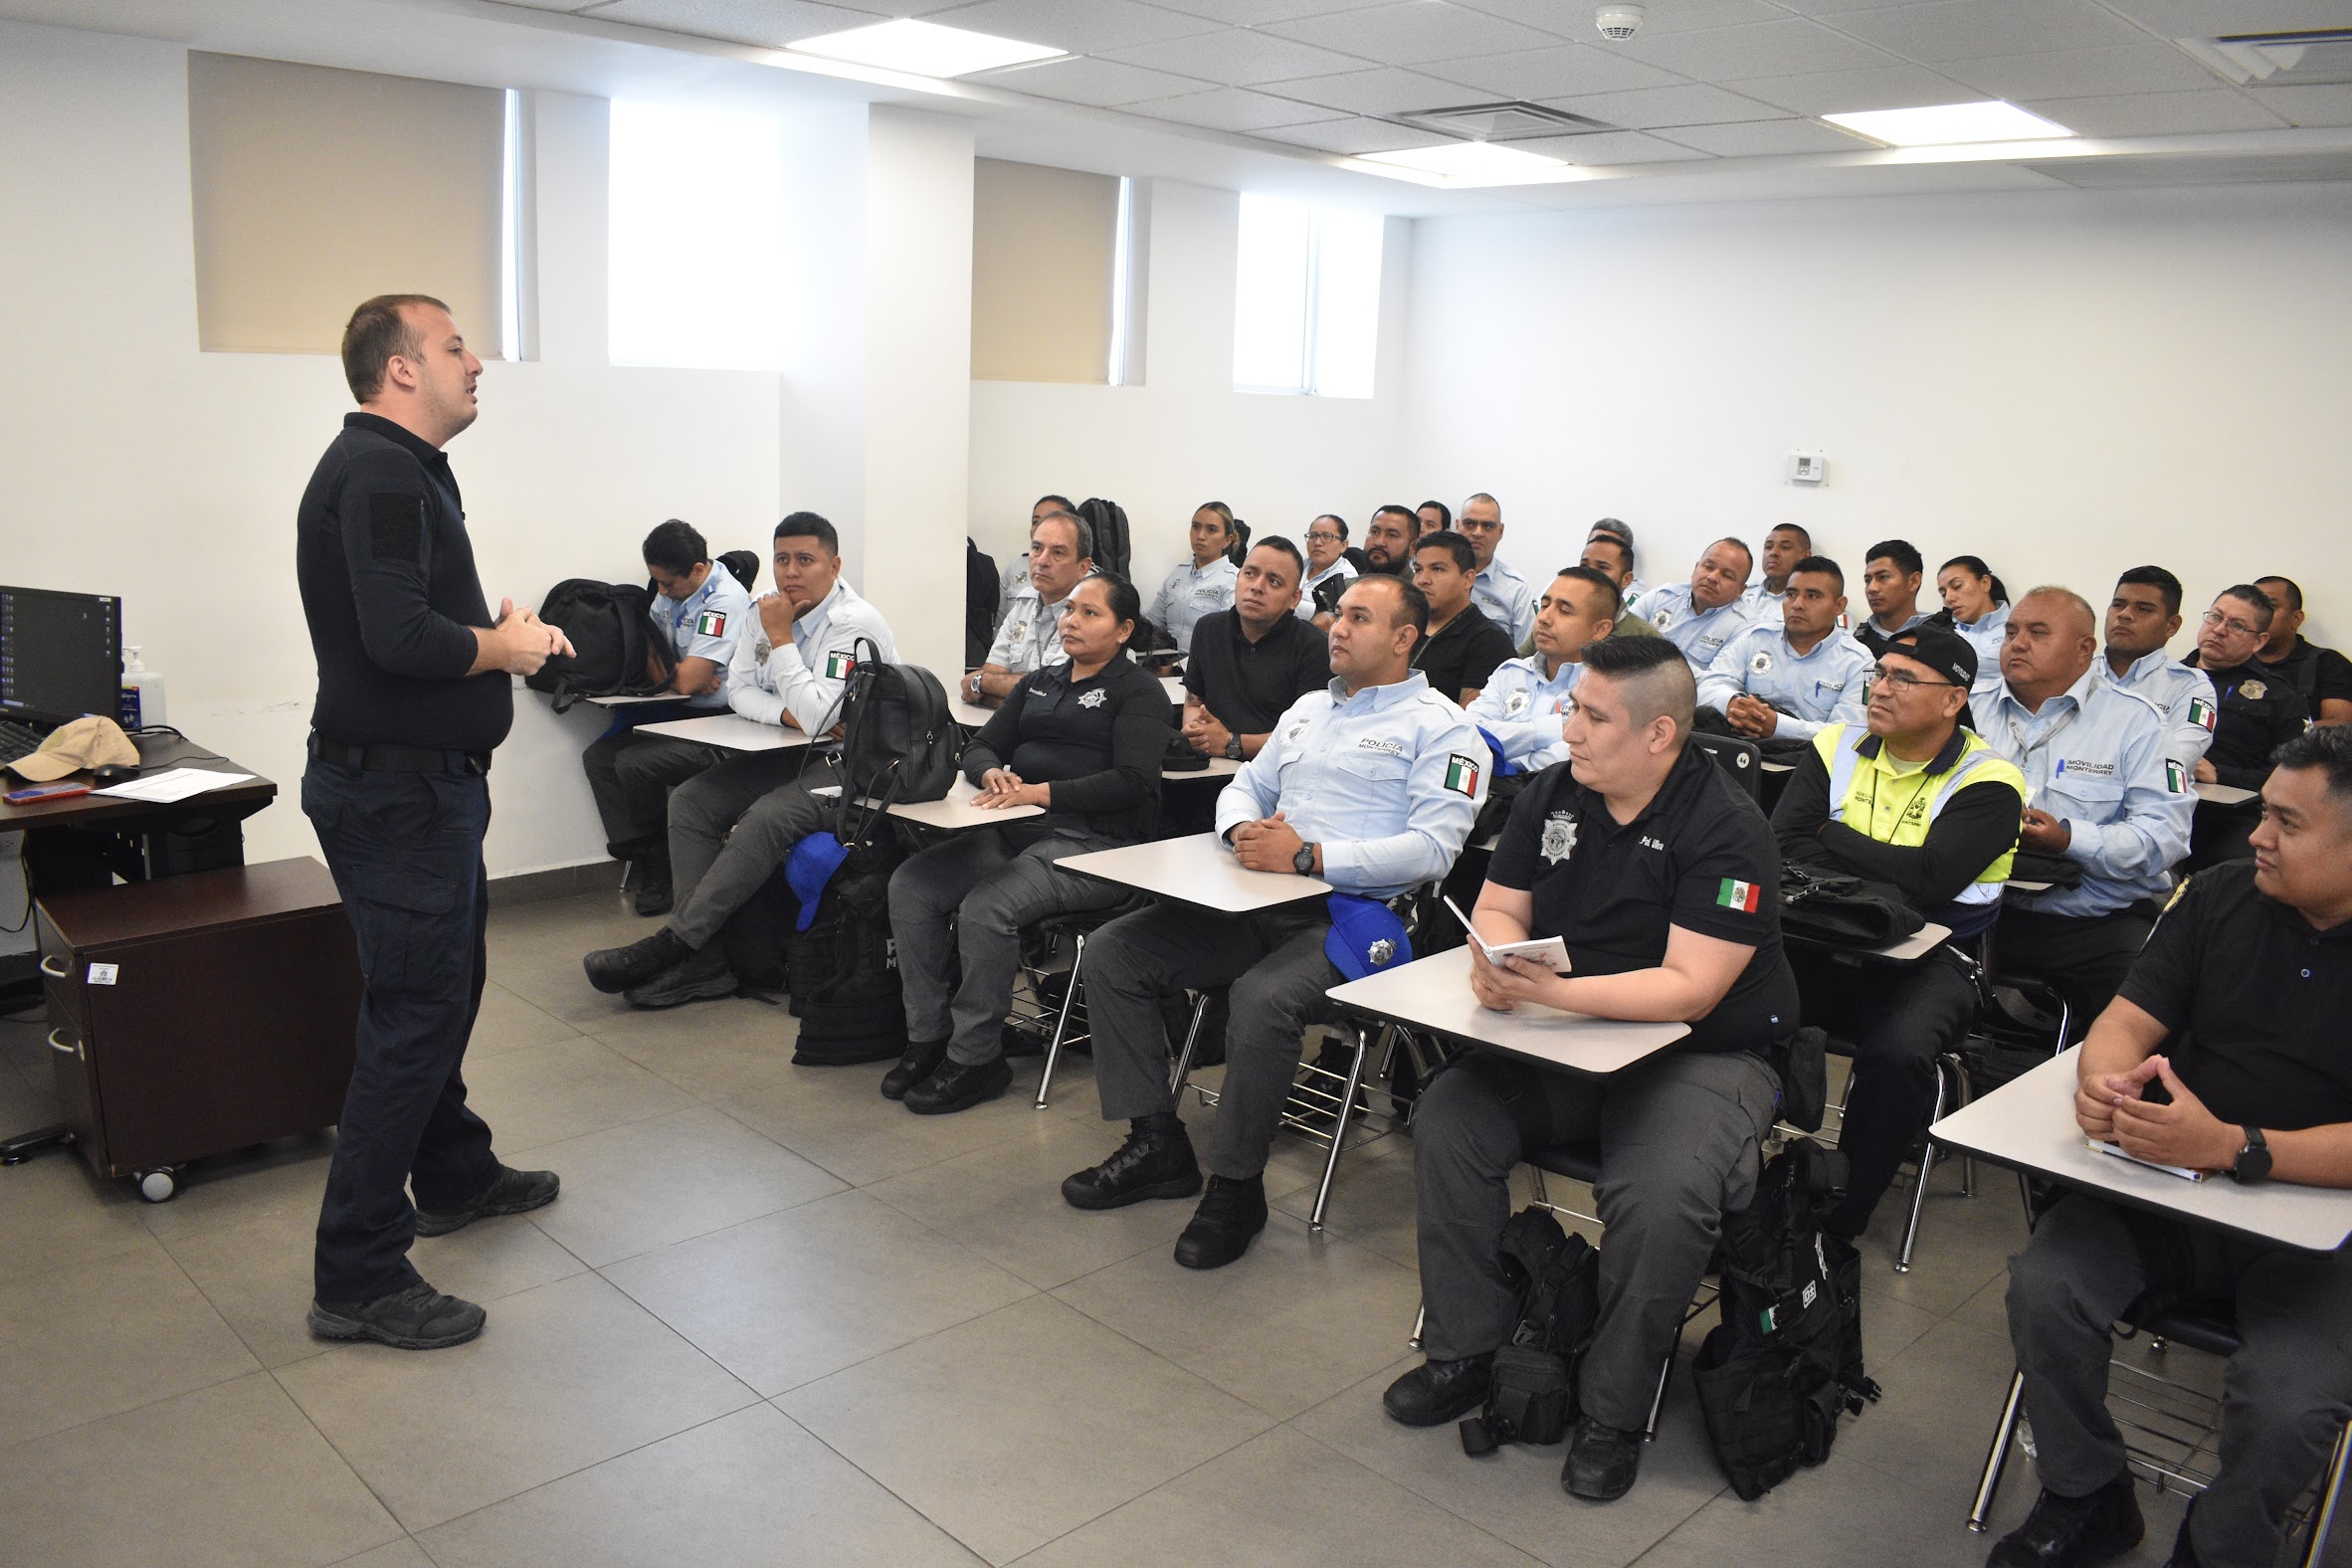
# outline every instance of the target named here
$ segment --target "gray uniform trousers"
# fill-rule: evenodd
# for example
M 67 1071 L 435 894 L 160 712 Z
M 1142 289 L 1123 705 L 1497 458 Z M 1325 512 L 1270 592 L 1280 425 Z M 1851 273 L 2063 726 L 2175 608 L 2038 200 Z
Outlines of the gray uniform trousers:
M 740 754 L 701 773 L 673 791 L 669 816 L 669 840 L 676 906 L 667 926 L 681 941 L 699 951 L 783 865 L 792 846 L 802 838 L 831 829 L 837 817 L 837 801 L 810 795 L 809 790 L 835 782 L 830 754 L 813 760 L 806 747 L 787 750 Z
M 1231 985 L 1227 1059 L 1216 1122 L 1203 1162 L 1212 1174 L 1240 1180 L 1262 1172 L 1301 1056 L 1303 1028 L 1327 1012 L 1325 992 L 1343 978 L 1322 951 L 1329 920 L 1323 901 L 1315 898 L 1251 916 L 1223 915 L 1179 904 L 1156 904 L 1108 923 L 1089 941 L 1083 980 L 1102 1117 L 1118 1121 L 1171 1110 L 1167 1048 L 1157 999 L 1181 990 Z
M 673 737 L 627 730 L 601 737 L 584 750 L 583 765 L 605 834 L 607 850 L 615 859 L 628 859 L 660 839 L 665 829 L 667 802 L 671 790 L 738 752 Z
M 1126 896 L 1118 885 L 1055 870 L 1053 863 L 1069 856 L 1115 847 L 1118 841 L 1078 832 L 1058 833 L 1018 849 L 996 828 L 959 834 L 908 859 L 890 877 L 888 903 L 909 1042 L 948 1040 L 950 1060 L 969 1067 L 997 1057 L 1020 956 L 1020 931 L 1051 915 L 1113 908 Z M 947 977 L 952 958 L 960 958 L 960 978 L 951 990 Z
M 1779 1079 L 1755 1054 L 1667 1051 L 1604 1079 L 1576 1076 L 1479 1050 L 1434 1077 L 1422 1093 L 1414 1118 L 1420 1271 L 1430 1359 L 1449 1360 L 1489 1353 L 1508 1340 L 1516 1297 L 1501 1273 L 1497 1244 L 1509 1212 L 1510 1171 L 1526 1156 L 1549 1146 L 1599 1143 L 1602 1161 L 1593 1192 L 1606 1229 L 1599 1256 L 1599 1327 L 1579 1374 L 1580 1407 L 1605 1425 L 1638 1432 L 1647 1424 L 1663 1367 L 1715 1249 L 1722 1213 L 1752 1204 L 1760 1165 L 1759 1146 L 1774 1117 Z
M 2106 1407 L 2111 1325 L 2144 1290 L 2185 1291 L 2185 1299 L 2234 1302 L 2241 1349 L 2226 1363 L 2218 1479 L 2194 1505 L 2193 1536 L 2198 1559 L 2209 1568 L 2269 1568 L 2278 1552 L 2286 1509 L 2316 1473 L 2352 1406 L 2352 1253 L 2318 1254 L 2121 1211 L 2093 1198 L 2074 1193 L 2044 1215 L 2023 1252 L 2011 1259 L 2008 1313 L 2043 1487 L 2063 1496 L 2083 1496 L 2126 1472 L 2125 1444 Z

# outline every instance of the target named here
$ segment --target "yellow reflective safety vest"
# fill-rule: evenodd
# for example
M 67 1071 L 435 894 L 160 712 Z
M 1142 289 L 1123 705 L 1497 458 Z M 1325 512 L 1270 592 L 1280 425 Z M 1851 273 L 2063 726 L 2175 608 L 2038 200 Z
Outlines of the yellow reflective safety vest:
M 1991 781 L 2004 782 L 2017 792 L 2022 809 L 2029 793 L 2022 772 L 1968 728 L 1958 728 L 1943 750 L 1916 773 L 1897 774 L 1879 738 L 1860 726 L 1833 724 L 1822 729 L 1812 742 L 1828 769 L 1831 818 L 1878 842 L 1897 847 L 1920 847 L 1946 804 L 1966 785 Z M 2014 844 L 1983 870 L 1953 902 L 1963 905 L 1996 905 L 2014 862 Z

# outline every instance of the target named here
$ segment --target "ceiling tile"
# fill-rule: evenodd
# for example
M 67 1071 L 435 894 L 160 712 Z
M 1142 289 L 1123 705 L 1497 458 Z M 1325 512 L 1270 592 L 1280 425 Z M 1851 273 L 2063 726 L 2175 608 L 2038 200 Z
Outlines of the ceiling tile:
M 1352 155 L 1438 145 L 1459 139 L 1369 117 L 1358 116 L 1346 119 L 1269 129 L 1257 133 L 1261 138 L 1328 152 Z
M 1708 155 L 1659 137 L 1632 131 L 1622 131 L 1573 136 L 1552 137 L 1511 143 L 1512 147 L 1558 158 L 1579 166 L 1596 167 L 1637 163 L 1699 159 Z
M 2218 88 L 2204 91 L 2026 101 L 2020 105 L 2086 136 L 2111 137 L 2276 129 L 2287 122 L 2236 93 Z
M 881 20 L 924 15 L 937 12 L 969 0 L 839 0 L 840 4 L 850 9 L 869 14 L 872 19 Z
M 1922 4 L 1941 3 L 1941 0 L 1775 0 L 1783 9 L 1813 16 L 1836 16 L 1861 11 L 1886 9 Z
M 1381 2 L 1377 0 L 1150 0 L 1163 8 L 1238 26 L 1256 26 L 1271 22 L 1355 8 Z
M 1812 114 L 1920 106 L 1973 100 L 1981 97 L 1975 90 L 1925 68 L 1903 65 L 1885 68 L 1735 81 L 1728 85 L 1740 94 L 1797 113 Z
M 2309 127 L 2332 126 L 2352 126 L 2352 86 L 2334 85 L 2311 85 L 2307 86 L 2248 90 L 2253 98 L 2296 126 Z
M 1662 138 L 1722 157 L 1764 156 L 1872 149 L 1876 145 L 1801 116 L 1770 120 L 1682 127 L 1658 132 Z
M 1577 96 L 1547 101 L 1547 106 L 1560 107 L 1625 128 L 1648 129 L 1665 126 L 1744 121 L 1770 117 L 1772 105 L 1712 87 L 1692 84 L 1614 94 Z
M 1419 65 L 1437 59 L 1552 47 L 1561 42 L 1557 36 L 1436 0 L 1406 0 L 1402 3 L 1289 22 L 1269 24 L 1263 31 L 1392 65 Z
M 1992 97 L 2009 99 L 2101 96 L 2119 94 L 2193 90 L 2213 86 L 2215 78 L 2186 55 L 2164 44 L 2148 44 L 2116 48 L 2061 51 L 1955 62 L 1939 69 Z
M 984 0 L 931 14 L 925 19 L 934 23 L 1054 47 L 1073 54 L 1091 54 L 1214 30 L 1216 23 L 1128 0 Z
M 588 14 L 594 18 L 775 49 L 796 41 L 872 24 L 873 16 L 808 0 L 617 0 Z
M 2228 34 L 2352 26 L 2352 4 L 2345 0 L 2104 0 L 2108 8 L 2166 38 L 2223 36 Z
M 1269 128 L 1348 117 L 1339 111 L 1241 89 L 1220 89 L 1123 104 L 1123 112 L 1219 130 L 1250 133 Z
M 1476 99 L 1476 95 L 1460 84 L 1391 67 L 1268 84 L 1267 91 L 1276 95 L 1337 109 L 1367 114 L 1388 115 L 1435 107 L 1457 106 Z
M 1533 99 L 1579 93 L 1603 93 L 1677 84 L 1681 78 L 1600 47 L 1565 45 L 1559 47 L 1434 62 L 1427 68 L 1434 74 L 1500 98 Z
M 1767 76 L 1858 69 L 1894 63 L 1888 55 L 1811 20 L 1789 16 L 1782 20 L 1664 36 L 1645 34 L 1617 47 L 1637 59 L 1699 81 L 1718 82 L 1739 76 Z
M 1196 78 L 1221 85 L 1242 86 L 1341 72 L 1363 65 L 1361 60 L 1260 32 L 1232 28 L 1111 52 L 1110 57 L 1129 64 Z
M 510 5 L 518 8 L 546 12 L 580 12 L 608 2 L 608 0 L 489 0 L 493 5 Z
M 1207 85 L 1201 81 L 1094 58 L 1080 58 L 1006 69 L 968 77 L 961 80 L 1018 93 L 1070 102 L 1108 107 L 1200 90 Z
M 2147 34 L 2085 0 L 1944 0 L 1934 3 L 1842 15 L 1833 24 L 1842 32 L 1914 62 L 1931 65 L 1967 59 L 2016 55 L 2043 51 L 2119 46 L 2148 43 Z
M 1785 15 L 1785 8 L 1765 0 L 1649 0 L 1642 37 L 1778 19 Z M 1460 4 L 1580 41 L 1600 42 L 1594 18 L 1596 0 L 1456 0 Z

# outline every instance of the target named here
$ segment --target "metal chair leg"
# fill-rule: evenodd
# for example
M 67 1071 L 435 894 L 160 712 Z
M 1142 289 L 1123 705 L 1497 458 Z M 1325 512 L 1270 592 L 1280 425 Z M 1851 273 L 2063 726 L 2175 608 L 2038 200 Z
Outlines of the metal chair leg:
M 1923 1144 L 1918 1164 L 1918 1173 L 1900 1254 L 1893 1268 L 1898 1273 L 1909 1273 L 1928 1183 L 1937 1155 L 1935 1143 L 1930 1139 Z M 1944 1077 L 1939 1063 L 1935 1073 L 1935 1091 L 1929 1124 L 1942 1118 L 1946 1101 Z
M 2301 1560 L 2302 1568 L 2318 1568 L 2324 1558 L 2343 1487 L 2348 1458 L 2352 1458 L 2352 1423 L 2339 1430 L 2323 1475 L 2319 1495 L 2308 1523 L 2309 1541 Z
M 1041 1072 L 1034 1108 L 1041 1111 L 1047 1109 L 1049 1089 L 1057 1069 L 1079 986 L 1086 938 L 1082 931 L 1075 935 L 1074 959 L 1054 1033 L 1048 1045 Z
M 1364 1027 L 1360 1024 L 1348 1026 L 1354 1038 L 1354 1048 L 1331 1138 L 1331 1145 L 1309 1221 L 1310 1234 L 1321 1234 L 1329 1195 L 1343 1147 L 1346 1127 L 1362 1078 L 1368 1043 Z
M 1209 993 L 1203 992 L 1196 999 L 1190 1023 L 1177 1061 L 1171 1073 L 1170 1087 L 1171 1102 L 1181 1095 L 1187 1083 L 1199 1034 L 1209 1001 Z
M 1416 1350 L 1424 1350 L 1424 1332 L 1426 1324 L 1426 1305 L 1422 1304 L 1418 1309 L 1412 1332 L 1407 1342 L 1409 1348 Z
M 1957 1055 L 1944 1058 L 1951 1073 L 1955 1101 L 1953 1108 L 1955 1113 L 1966 1108 L 1973 1101 L 1973 1084 L 1963 1061 Z M 1963 1154 L 1961 1194 L 1964 1198 L 1975 1197 L 1975 1160 L 1973 1155 Z
M 1674 1360 L 1674 1352 L 1670 1348 L 1661 1368 L 1656 1391 L 1644 1433 L 1644 1439 L 1646 1443 L 1655 1441 L 1662 1410 Z
M 1971 1532 L 1984 1533 L 1988 1527 L 1990 1512 L 2014 1439 L 2022 1403 L 2023 1372 L 2015 1372 L 2013 1377 L 1998 1426 L 1988 1453 L 1972 1508 L 1967 1520 Z

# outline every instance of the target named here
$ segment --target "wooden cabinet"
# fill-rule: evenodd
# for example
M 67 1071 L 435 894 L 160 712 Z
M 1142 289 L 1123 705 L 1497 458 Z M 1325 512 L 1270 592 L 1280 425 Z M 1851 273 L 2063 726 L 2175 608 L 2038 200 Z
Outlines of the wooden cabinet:
M 362 986 L 352 934 L 330 876 L 315 860 L 304 858 L 198 873 L 135 884 L 42 895 L 37 902 L 39 941 L 62 1115 L 93 1169 L 108 1177 L 162 1171 L 197 1158 L 335 1124 L 353 1064 L 353 1032 Z

